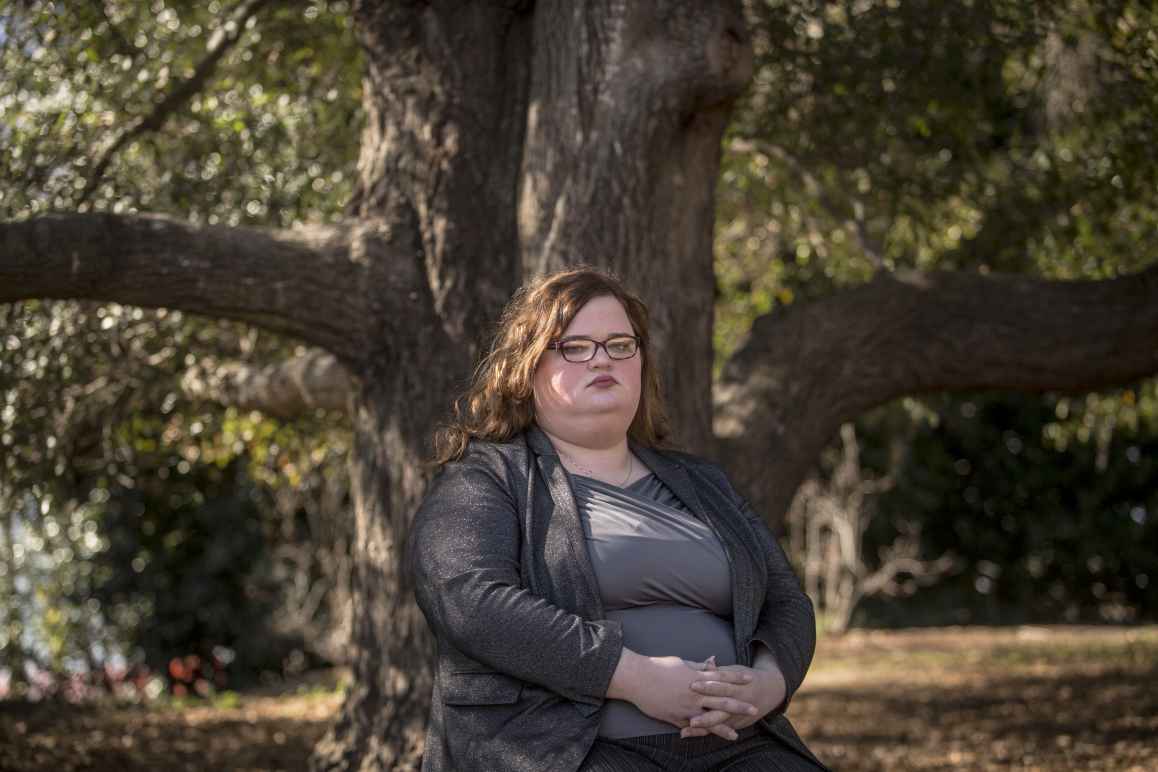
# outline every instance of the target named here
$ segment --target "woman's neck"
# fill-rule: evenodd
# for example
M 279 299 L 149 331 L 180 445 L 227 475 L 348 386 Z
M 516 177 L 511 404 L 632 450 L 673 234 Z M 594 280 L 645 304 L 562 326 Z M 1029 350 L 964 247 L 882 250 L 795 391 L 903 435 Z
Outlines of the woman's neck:
M 617 484 L 621 484 L 634 473 L 632 466 L 639 466 L 632 457 L 626 436 L 619 439 L 604 447 L 593 447 L 589 445 L 564 439 L 542 428 L 550 439 L 565 467 L 572 472 Z

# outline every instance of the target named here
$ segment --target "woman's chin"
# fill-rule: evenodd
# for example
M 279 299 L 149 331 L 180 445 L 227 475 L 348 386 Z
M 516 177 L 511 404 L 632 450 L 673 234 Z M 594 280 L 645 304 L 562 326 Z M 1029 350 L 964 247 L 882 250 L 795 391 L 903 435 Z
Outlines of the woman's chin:
M 628 411 L 620 404 L 588 404 L 576 410 L 573 417 L 582 424 L 590 426 L 594 423 L 599 425 L 602 429 L 617 428 L 622 427 L 624 433 L 631 422 L 632 413 Z
M 628 406 L 620 398 L 606 399 L 595 398 L 597 399 L 588 400 L 581 408 L 582 412 L 590 414 L 616 414 L 629 415 L 630 411 Z

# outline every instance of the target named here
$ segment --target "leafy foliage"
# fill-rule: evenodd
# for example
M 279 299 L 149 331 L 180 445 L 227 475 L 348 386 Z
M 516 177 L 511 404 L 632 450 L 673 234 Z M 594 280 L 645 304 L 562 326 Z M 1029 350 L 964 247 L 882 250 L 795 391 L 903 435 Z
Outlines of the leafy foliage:
M 1134 272 L 1154 259 L 1153 238 L 1158 226 L 1158 156 L 1152 138 L 1158 125 L 1158 13 L 1151 4 L 1121 0 L 1045 4 L 998 0 L 953 3 L 793 0 L 754 0 L 748 4 L 757 52 L 757 75 L 730 128 L 719 190 L 717 273 L 722 295 L 717 334 L 717 368 L 727 358 L 755 314 L 866 280 L 875 268 L 998 271 L 1066 278 L 1100 278 Z
M 272 629 L 290 617 L 286 604 L 318 607 L 310 588 L 336 580 L 330 565 L 349 545 L 332 507 L 342 505 L 348 426 L 327 416 L 308 416 L 292 425 L 190 401 L 178 384 L 191 364 L 229 359 L 263 365 L 303 353 L 302 346 L 238 325 L 171 312 L 85 302 L 30 301 L 5 308 L 0 364 L 0 512 L 5 514 L 0 602 L 0 666 L 20 682 L 30 665 L 47 672 L 97 667 L 117 653 L 144 658 L 163 673 L 166 658 L 252 640 L 293 639 L 294 631 Z M 0 155 L 0 218 L 19 218 L 50 211 L 166 212 L 202 223 L 284 225 L 339 219 L 352 183 L 358 136 L 360 60 L 344 2 L 265 3 L 212 68 L 204 69 L 207 54 L 236 24 L 236 7 L 220 2 L 97 3 L 0 2 L 1 143 L 12 151 Z M 283 653 L 240 648 L 231 669 L 243 679 L 247 668 L 279 668 Z M 183 101 L 165 101 L 194 78 L 201 78 Z M 264 588 L 261 604 L 241 588 Z M 107 154 L 109 161 L 94 184 L 99 160 Z
M 1158 491 L 1153 484 L 1158 472 L 1158 416 L 1139 410 L 1135 387 L 1081 399 L 1051 395 L 970 394 L 926 399 L 933 410 L 912 428 L 899 460 L 892 462 L 898 485 L 880 497 L 881 526 L 871 537 L 877 544 L 891 538 L 896 523 L 920 522 L 926 549 L 934 555 L 950 549 L 965 560 L 968 569 L 926 591 L 905 610 L 869 605 L 861 619 L 910 623 L 917 619 L 938 624 L 1076 621 L 1127 622 L 1153 616 L 1158 607 L 1158 552 Z M 889 449 L 879 446 L 867 455 L 870 466 L 889 467 Z M 1145 404 L 1158 403 L 1153 380 L 1141 384 L 1149 392 Z M 1119 408 L 1106 412 L 1104 403 L 1116 396 Z M 1075 425 L 1086 441 L 1065 435 Z
M 189 401 L 177 384 L 188 365 L 212 356 L 251 361 L 284 356 L 285 344 L 227 324 L 192 323 L 179 313 L 97 305 L 29 302 L 5 308 L 7 354 L 0 370 L 0 388 L 7 402 L 2 412 L 4 531 L 6 593 L 0 594 L 5 624 L 0 638 L 8 667 L 19 674 L 22 660 L 50 673 L 96 667 L 120 654 L 146 659 L 154 670 L 167 659 L 160 643 L 172 644 L 169 655 L 185 655 L 208 646 L 210 624 L 184 625 L 212 607 L 196 593 L 230 587 L 263 588 L 263 603 L 239 590 L 221 592 L 218 600 L 232 610 L 214 616 L 232 626 L 211 644 L 230 647 L 244 633 L 260 640 L 294 640 L 295 630 L 276 630 L 308 583 L 333 581 L 333 576 L 317 576 L 332 550 L 348 549 L 332 499 L 343 487 L 348 428 L 324 415 L 303 418 L 289 426 L 252 414 Z M 279 669 L 281 659 L 239 651 L 231 672 L 242 681 L 258 669 Z M 216 557 L 231 554 L 223 576 Z M 182 628 L 189 637 L 179 643 L 171 628 Z
M 0 159 L 0 216 L 8 218 L 51 211 L 168 212 L 206 223 L 284 225 L 335 218 L 351 190 L 360 119 L 359 60 L 344 2 L 274 3 L 248 20 L 244 33 L 197 92 L 172 110 L 158 130 L 140 132 L 116 155 L 89 200 L 81 200 L 98 156 L 194 74 L 216 37 L 228 31 L 231 10 L 217 0 L 206 3 L 153 1 L 85 3 L 41 2 L 5 3 L 0 108 L 8 116 L 1 140 L 13 150 Z
M 1125 0 L 1049 3 L 984 0 L 944 3 L 921 0 L 752 0 L 747 5 L 757 53 L 756 77 L 728 132 L 718 194 L 716 372 L 741 343 L 756 316 L 860 284 L 876 270 L 910 269 L 1024 273 L 1060 279 L 1100 278 L 1129 274 L 1154 261 L 1158 220 L 1158 157 L 1153 140 L 1158 124 L 1158 14 L 1153 4 Z M 952 546 L 971 562 L 951 601 L 928 596 L 930 608 L 955 605 L 974 617 L 1021 612 L 1100 618 L 1155 612 L 1153 547 L 1140 547 L 1153 519 L 1155 471 L 1143 461 L 1157 431 L 1158 388 L 1153 380 L 1090 396 L 944 395 L 899 400 L 857 419 L 858 437 L 880 450 L 872 465 L 904 482 L 874 504 L 883 510 L 869 541 L 870 558 L 906 523 L 922 527 L 930 558 Z M 875 619 L 913 619 L 914 602 L 895 608 L 876 604 Z M 821 472 L 830 475 L 839 453 L 829 448 Z M 1019 437 L 1025 452 L 1008 453 L 1006 437 Z

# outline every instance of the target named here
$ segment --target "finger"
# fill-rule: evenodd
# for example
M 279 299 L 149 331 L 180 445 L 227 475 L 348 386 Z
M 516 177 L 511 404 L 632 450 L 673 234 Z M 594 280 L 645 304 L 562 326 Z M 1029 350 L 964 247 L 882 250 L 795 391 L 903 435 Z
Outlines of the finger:
M 695 670 L 702 671 L 708 670 L 709 668 L 705 662 L 699 662 L 688 660 L 683 660 L 684 664 L 691 668 Z
M 703 697 L 700 701 L 701 706 L 712 711 L 723 711 L 730 715 L 742 715 L 755 716 L 758 708 L 750 703 L 730 697 L 712 697 Z
M 689 721 L 690 728 L 710 728 L 718 724 L 723 723 L 733 716 L 732 714 L 724 710 L 705 710 L 704 712 L 692 717 Z
M 738 730 L 750 725 L 755 722 L 755 719 L 747 715 L 734 714 L 724 722 L 734 729 Z
M 705 680 L 698 678 L 692 681 L 690 688 L 697 693 L 709 696 L 715 696 L 732 697 L 737 695 L 740 686 L 724 682 L 712 680 Z
M 710 730 L 706 729 L 685 729 L 681 731 L 681 738 L 701 737 L 710 734 L 715 734 L 732 741 L 738 739 L 738 734 L 733 730 L 729 731 L 727 727 L 723 725 L 717 725 Z
M 724 720 L 718 720 L 722 716 L 730 715 L 716 710 L 694 717 L 692 726 L 682 728 L 680 734 L 682 738 L 704 736 L 710 733 L 715 734 L 725 739 L 734 740 L 738 738 L 736 730 Z
M 698 728 L 686 728 L 681 731 L 681 738 L 701 737 L 710 734 L 715 734 L 729 740 L 734 740 L 738 739 L 738 735 L 733 728 L 731 731 L 726 725 L 716 725 L 710 729 Z
M 752 673 L 747 671 L 742 671 L 718 669 L 711 672 L 710 677 L 703 677 L 697 680 L 703 681 L 707 680 L 738 684 L 744 684 L 751 683 L 753 679 Z

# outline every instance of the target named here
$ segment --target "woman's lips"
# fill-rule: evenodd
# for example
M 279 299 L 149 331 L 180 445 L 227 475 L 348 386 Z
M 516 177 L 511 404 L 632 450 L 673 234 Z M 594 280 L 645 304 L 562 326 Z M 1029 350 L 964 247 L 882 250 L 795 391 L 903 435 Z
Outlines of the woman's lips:
M 600 376 L 592 381 L 589 385 L 593 386 L 600 385 L 610 385 L 619 383 L 613 377 L 609 376 Z

